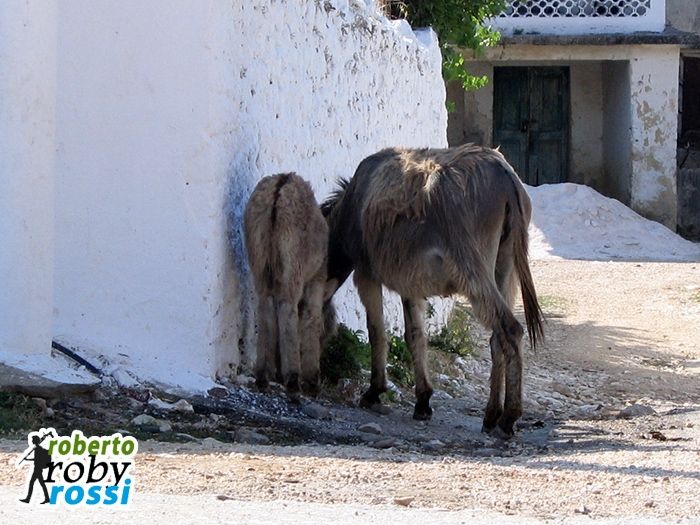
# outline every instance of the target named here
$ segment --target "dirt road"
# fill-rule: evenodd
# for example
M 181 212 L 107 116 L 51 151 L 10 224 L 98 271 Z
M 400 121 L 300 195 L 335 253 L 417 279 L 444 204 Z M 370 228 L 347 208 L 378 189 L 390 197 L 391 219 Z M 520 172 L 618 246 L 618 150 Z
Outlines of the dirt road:
M 210 521 L 273 522 L 338 521 L 373 521 L 498 522 L 700 523 L 700 264 L 555 261 L 534 261 L 533 272 L 541 301 L 549 320 L 545 347 L 527 354 L 525 417 L 515 438 L 506 444 L 479 433 L 490 361 L 484 337 L 477 359 L 456 360 L 454 377 L 438 376 L 434 420 L 427 425 L 410 420 L 410 404 L 395 405 L 392 414 L 382 415 L 324 402 L 320 414 L 309 415 L 260 397 L 255 418 L 248 413 L 241 421 L 275 443 L 290 442 L 281 431 L 294 426 L 295 445 L 251 445 L 204 439 L 189 443 L 143 441 L 137 460 L 137 493 L 147 495 L 133 507 L 178 522 Z M 24 481 L 9 464 L 26 444 L 4 440 L 0 444 L 0 523 L 14 523 L 29 516 L 26 510 L 10 503 L 13 489 Z M 380 435 L 358 430 L 365 422 L 376 422 Z

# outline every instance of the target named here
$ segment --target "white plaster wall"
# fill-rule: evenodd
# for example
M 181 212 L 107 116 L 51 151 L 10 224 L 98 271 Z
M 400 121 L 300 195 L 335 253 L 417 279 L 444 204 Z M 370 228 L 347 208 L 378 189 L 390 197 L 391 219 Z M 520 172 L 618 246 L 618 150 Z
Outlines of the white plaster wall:
M 456 85 L 449 93 L 458 100 L 452 99 L 456 105 L 456 112 L 450 115 L 450 145 L 454 146 L 467 142 L 473 142 L 491 147 L 493 146 L 493 71 L 494 63 L 478 62 L 469 62 L 467 70 L 471 74 L 477 76 L 487 76 L 488 84 L 479 90 L 465 91 Z M 456 132 L 451 131 L 456 127 Z
M 204 388 L 216 373 L 226 374 L 250 363 L 254 330 L 251 292 L 240 228 L 242 209 L 256 181 L 266 174 L 294 170 L 312 181 L 319 199 L 329 193 L 337 176 L 350 176 L 361 158 L 389 145 L 440 146 L 446 144 L 446 116 L 439 50 L 431 34 L 421 36 L 422 43 L 403 24 L 392 25 L 362 3 L 308 1 L 138 1 L 79 0 L 62 3 L 59 11 L 57 134 L 58 139 L 55 333 L 63 340 L 107 357 L 109 361 L 144 378 L 191 388 Z M 338 296 L 340 319 L 359 329 L 365 322 L 354 293 L 346 287 Z M 395 302 L 386 321 L 393 327 L 400 313 Z
M 678 48 L 674 46 L 645 46 L 644 52 L 630 61 L 630 84 L 632 95 L 632 158 L 631 207 L 643 215 L 658 221 L 675 231 L 677 202 L 676 193 L 676 149 L 678 114 L 678 89 L 679 55 Z
M 667 0 L 666 13 L 668 24 L 677 29 L 684 31 L 700 33 L 700 3 L 696 0 Z
M 52 281 L 53 269 L 53 172 L 55 145 L 54 139 L 56 3 L 49 0 L 7 0 L 0 3 L 0 189 L 0 322 L 0 353 L 31 356 L 30 361 L 43 354 L 48 357 L 51 346 Z

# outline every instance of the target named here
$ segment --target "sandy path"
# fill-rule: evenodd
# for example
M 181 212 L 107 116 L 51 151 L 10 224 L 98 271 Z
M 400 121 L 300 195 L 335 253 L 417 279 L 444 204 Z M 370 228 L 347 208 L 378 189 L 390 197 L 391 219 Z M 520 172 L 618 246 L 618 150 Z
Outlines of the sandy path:
M 541 522 L 659 523 L 700 523 L 700 264 L 627 263 L 601 263 L 570 261 L 537 261 L 532 264 L 536 284 L 549 320 L 547 344 L 535 354 L 528 352 L 526 411 L 555 419 L 542 448 L 522 447 L 518 440 L 504 447 L 486 441 L 480 449 L 432 454 L 397 449 L 379 450 L 362 446 L 332 446 L 310 445 L 291 447 L 220 444 L 209 442 L 182 445 L 144 442 L 137 463 L 138 492 L 149 494 L 168 494 L 174 503 L 161 513 L 177 521 L 174 509 L 197 505 L 209 522 L 226 522 L 225 504 L 237 505 L 239 522 L 254 522 L 255 509 L 279 513 L 281 502 L 308 502 L 309 506 L 289 503 L 289 523 L 328 519 L 326 504 L 337 504 L 336 522 L 352 521 L 353 512 L 364 522 L 373 511 L 388 522 L 422 520 L 425 515 L 409 509 L 445 509 L 451 512 L 431 512 L 430 521 L 449 523 L 510 520 L 515 517 Z M 23 444 L 0 441 L 0 484 L 11 488 L 24 481 L 9 464 Z M 651 408 L 657 413 L 627 420 L 614 417 L 618 410 L 635 401 Z M 24 511 L 7 504 L 0 512 L 0 521 L 13 520 Z M 155 511 L 162 500 L 149 496 L 140 504 Z M 394 502 L 404 497 L 412 498 L 408 512 Z M 485 367 L 475 367 L 475 382 L 484 382 Z M 188 522 L 191 512 L 183 510 L 179 515 Z M 8 499 L 9 489 L 3 489 L 0 499 Z

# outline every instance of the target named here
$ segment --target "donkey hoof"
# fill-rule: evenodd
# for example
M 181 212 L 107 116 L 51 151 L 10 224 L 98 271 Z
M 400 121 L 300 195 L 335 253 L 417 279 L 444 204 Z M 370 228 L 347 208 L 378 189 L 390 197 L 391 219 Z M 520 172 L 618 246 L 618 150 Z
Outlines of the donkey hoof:
M 301 397 L 300 392 L 297 388 L 297 390 L 292 390 L 288 388 L 287 387 L 286 394 L 287 398 L 291 403 L 296 404 L 300 404 L 301 402 Z
M 502 407 L 494 410 L 489 410 L 487 407 L 483 421 L 481 432 L 490 434 L 497 425 L 498 422 L 501 417 L 503 412 Z
M 266 377 L 257 377 L 255 383 L 257 390 L 261 392 L 267 392 L 269 389 L 269 383 Z
M 505 441 L 510 440 L 514 435 L 512 425 L 510 431 L 502 429 L 499 424 L 489 430 L 484 431 L 491 436 L 498 439 Z M 482 432 L 484 429 L 482 426 Z
M 429 389 L 421 392 L 422 393 L 417 394 L 417 398 L 414 410 L 413 419 L 420 420 L 430 420 L 432 416 L 432 409 L 429 402 L 433 392 L 432 388 Z
M 300 390 L 299 379 L 298 374 L 290 374 L 288 379 L 286 383 L 286 392 L 289 400 L 295 403 L 300 403 Z
M 421 421 L 426 421 L 432 419 L 432 408 L 427 403 L 423 404 L 419 402 L 415 406 L 413 415 L 413 419 Z
M 370 409 L 376 405 L 381 405 L 380 397 L 379 396 L 379 392 L 370 387 L 362 396 L 360 400 L 359 404 L 361 408 Z
M 486 421 L 482 423 L 481 431 L 482 433 L 487 434 L 491 434 L 495 427 L 495 425 L 487 425 Z
M 302 392 L 306 395 L 310 397 L 315 398 L 319 395 L 320 391 L 320 386 L 318 382 L 311 382 L 304 381 L 302 384 Z

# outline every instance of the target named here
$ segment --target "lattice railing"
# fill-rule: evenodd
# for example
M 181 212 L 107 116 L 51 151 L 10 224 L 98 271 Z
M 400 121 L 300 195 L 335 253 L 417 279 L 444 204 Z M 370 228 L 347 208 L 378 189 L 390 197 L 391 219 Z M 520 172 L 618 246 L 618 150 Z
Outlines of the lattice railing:
M 507 9 L 499 16 L 505 18 L 527 18 L 531 17 L 546 18 L 550 17 L 554 18 L 591 17 L 639 17 L 644 16 L 649 12 L 652 0 L 509 0 Z
M 644 32 L 663 32 L 665 25 L 665 14 L 666 0 L 506 0 L 507 7 L 502 14 L 490 20 L 490 24 L 505 35 L 532 34 L 561 35 L 605 34 Z

